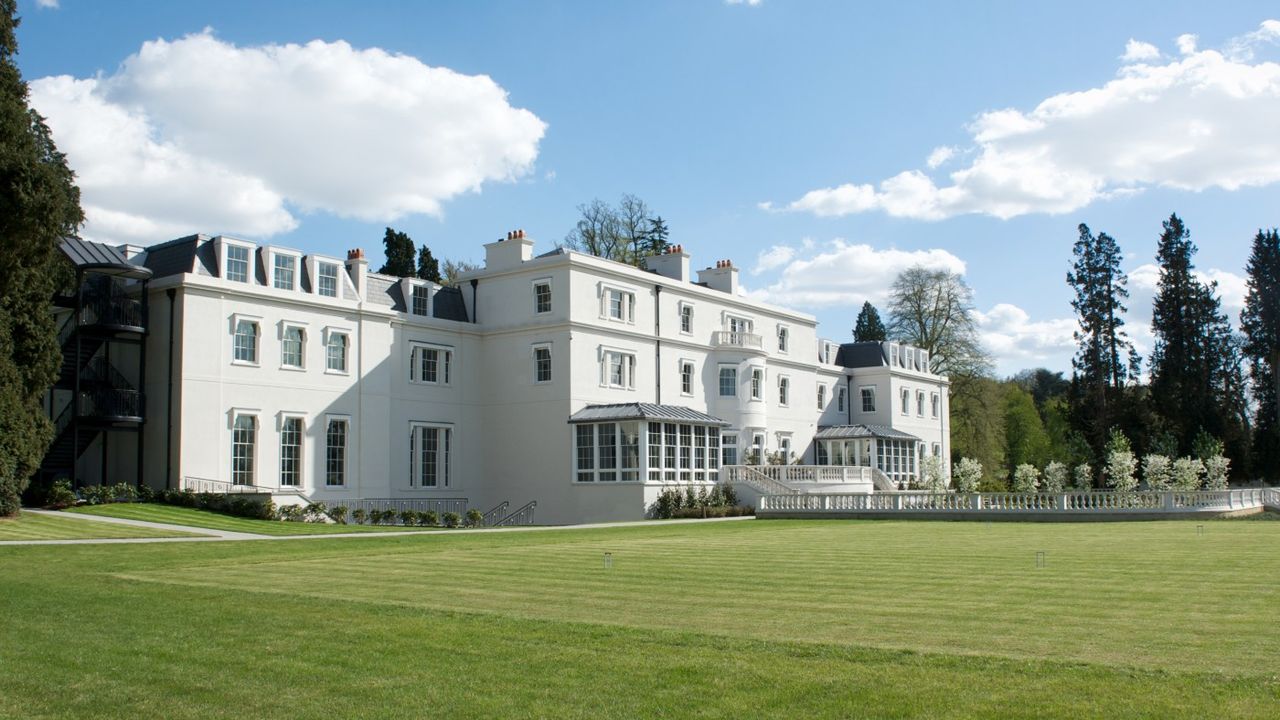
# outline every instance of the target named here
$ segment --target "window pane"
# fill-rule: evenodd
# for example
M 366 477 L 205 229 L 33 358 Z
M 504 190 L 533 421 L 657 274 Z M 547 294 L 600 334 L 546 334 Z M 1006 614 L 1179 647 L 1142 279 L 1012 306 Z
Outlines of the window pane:
M 424 316 L 428 315 L 429 305 L 429 288 L 422 286 L 412 286 L 412 313 L 416 315 Z
M 535 297 L 535 313 L 547 313 L 551 311 L 551 287 L 549 283 L 539 283 L 534 285 Z
M 347 422 L 343 420 L 336 420 L 332 419 L 328 422 L 326 434 L 326 486 L 340 486 L 345 484 L 345 469 L 347 442 Z
M 736 368 L 722 367 L 719 372 L 719 394 L 722 396 L 736 396 Z
M 576 427 L 577 447 L 577 467 L 578 471 L 577 478 L 579 482 L 590 482 L 594 480 L 593 470 L 595 465 L 594 458 L 594 426 L 589 424 L 581 424 Z
M 282 364 L 291 367 L 303 367 L 303 347 L 304 333 L 301 327 L 286 327 L 282 341 Z
M 233 356 L 236 361 L 257 362 L 256 342 L 258 329 L 257 323 L 245 320 L 241 320 L 237 322 L 234 340 Z
M 320 263 L 318 269 L 318 293 L 323 296 L 332 297 L 337 297 L 338 287 L 338 266 L 331 263 Z
M 326 369 L 341 372 L 346 372 L 347 368 L 346 358 L 347 352 L 347 335 L 339 333 L 331 333 L 329 337 L 326 349 Z
M 535 382 L 548 382 L 552 380 L 551 361 L 551 353 L 549 348 L 543 347 L 535 348 L 534 354 L 535 358 Z
M 273 262 L 273 284 L 276 289 L 290 290 L 294 289 L 295 277 L 296 258 L 290 256 L 276 255 Z
M 280 439 L 280 486 L 300 487 L 302 438 L 303 432 L 301 418 L 290 417 L 284 419 L 281 430 Z
M 230 280 L 240 282 L 248 282 L 249 259 L 249 249 L 245 247 L 228 245 L 227 248 L 227 270 L 226 277 Z
M 234 421 L 232 433 L 232 483 L 239 485 L 252 485 L 254 480 L 254 472 L 256 433 L 256 418 L 249 415 L 237 415 Z

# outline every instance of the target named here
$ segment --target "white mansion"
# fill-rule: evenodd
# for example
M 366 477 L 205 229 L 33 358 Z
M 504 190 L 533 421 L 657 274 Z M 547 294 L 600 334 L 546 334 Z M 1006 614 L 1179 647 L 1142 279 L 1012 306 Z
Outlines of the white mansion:
M 485 265 L 451 287 L 372 273 L 358 249 L 343 260 L 225 237 L 191 236 L 144 249 L 79 242 L 67 253 L 81 269 L 106 272 L 119 297 L 143 297 L 144 338 L 114 351 L 77 339 L 75 354 L 88 379 L 127 376 L 140 386 L 133 411 L 115 394 L 112 409 L 92 411 L 137 423 L 131 433 L 79 431 L 70 446 L 72 475 L 80 483 L 136 477 L 154 487 L 257 487 L 279 502 L 455 499 L 482 510 L 508 500 L 515 507 L 536 500 L 538 523 L 640 519 L 664 487 L 707 484 L 732 476 L 746 500 L 779 484 L 816 491 L 838 485 L 841 492 L 890 490 L 915 479 L 926 455 L 949 459 L 948 380 L 930 372 L 926 352 L 893 343 L 837 343 L 819 338 L 813 316 L 752 301 L 738 292 L 738 268 L 723 260 L 691 277 L 689 257 L 681 248 L 647 259 L 647 270 L 561 249 L 534 257 L 532 240 L 519 231 L 485 246 Z M 54 418 L 92 383 L 67 376 L 63 400 L 50 393 L 49 414 Z M 120 370 L 131 351 L 138 370 Z

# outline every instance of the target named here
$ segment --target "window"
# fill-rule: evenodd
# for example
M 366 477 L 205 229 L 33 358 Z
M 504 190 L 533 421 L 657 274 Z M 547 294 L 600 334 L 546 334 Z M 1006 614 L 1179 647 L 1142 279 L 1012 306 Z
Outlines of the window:
M 753 369 L 751 373 L 751 400 L 763 400 L 763 393 L 764 371 L 761 369 Z
M 636 359 L 634 354 L 613 350 L 604 350 L 601 355 L 601 384 L 608 387 L 627 389 L 633 389 Z
M 326 434 L 326 486 L 332 487 L 346 485 L 346 479 L 348 422 L 344 419 L 330 418 L 327 423 Z
M 295 282 L 297 258 L 288 255 L 277 254 L 273 255 L 273 285 L 276 289 L 289 290 L 295 290 Z
M 259 361 L 257 353 L 259 325 L 256 321 L 238 318 L 235 322 L 235 333 L 233 341 L 233 358 L 235 362 L 255 364 Z
M 738 335 L 752 332 L 753 324 L 750 319 L 733 316 L 726 316 L 727 323 L 729 332 Z
M 737 369 L 734 367 L 723 366 L 719 368 L 719 395 L 723 397 L 731 397 L 736 396 L 737 380 Z
M 824 410 L 826 405 L 826 390 L 825 385 L 819 384 L 817 387 L 817 409 L 820 411 Z
M 876 407 L 875 390 L 875 386 L 860 387 L 861 403 L 861 408 L 862 412 L 875 412 Z
M 900 410 L 902 415 L 908 415 L 910 411 L 910 391 L 904 388 L 900 392 Z
M 778 351 L 781 353 L 788 353 L 789 341 L 789 331 L 787 327 L 779 325 L 777 329 Z
M 411 292 L 411 310 L 412 314 L 422 316 L 429 316 L 430 312 L 429 308 L 430 292 L 430 288 L 423 285 L 413 285 Z
M 789 378 L 785 377 L 779 377 L 778 385 L 779 397 L 779 405 L 785 407 L 789 405 Z
M 582 482 L 594 482 L 594 426 L 590 424 L 581 424 L 576 427 L 577 449 L 577 481 Z
M 738 465 L 738 438 L 737 434 L 731 433 L 723 433 L 721 436 L 721 445 L 722 465 Z
M 635 298 L 634 293 L 614 288 L 606 288 L 603 293 L 604 306 L 603 311 L 604 316 L 612 320 L 630 323 L 634 323 L 634 312 Z
M 931 398 L 931 414 L 933 418 L 939 417 L 940 407 L 940 395 L 937 393 L 932 393 Z
M 249 278 L 249 257 L 250 251 L 248 247 L 233 245 L 226 245 L 226 279 L 233 281 L 247 283 Z
M 449 487 L 450 481 L 452 428 L 447 426 L 416 424 L 411 427 L 411 465 L 410 486 L 425 488 Z
M 941 457 L 941 443 L 932 443 L 932 455 L 935 457 Z
M 346 333 L 330 331 L 328 335 L 326 346 L 326 370 L 332 372 L 347 373 L 347 351 L 349 338 Z
M 303 420 L 299 417 L 284 417 L 282 423 L 280 433 L 280 487 L 301 487 L 301 469 L 303 430 Z
M 924 416 L 925 408 L 925 393 L 922 391 L 917 391 L 916 401 L 917 409 L 917 414 L 920 418 Z
M 282 332 L 281 343 L 281 366 L 288 368 L 303 369 L 304 353 L 305 331 L 302 327 L 294 325 L 285 325 Z
M 411 350 L 410 377 L 411 382 L 428 384 L 447 385 L 451 383 L 452 349 L 447 347 L 439 346 L 413 345 Z
M 534 310 L 535 314 L 541 314 L 550 313 L 552 309 L 552 303 L 551 284 L 550 280 L 535 281 L 533 286 L 534 296 Z
M 681 389 L 682 395 L 693 395 L 694 363 L 687 361 L 681 361 L 680 366 Z
M 581 482 L 635 482 L 639 480 L 639 468 L 640 424 L 636 422 L 581 424 L 575 430 L 576 481 Z
M 779 453 L 781 454 L 784 464 L 791 464 L 791 440 L 790 436 L 779 436 Z
M 751 456 L 754 460 L 756 464 L 763 464 L 765 461 L 764 454 L 765 450 L 764 439 L 765 437 L 763 433 L 755 433 L 752 437 Z
M 679 307 L 680 325 L 680 332 L 684 334 L 692 334 L 693 330 L 693 305 L 686 303 L 680 303 Z
M 679 427 L 679 456 L 680 480 L 684 482 L 688 482 L 692 479 L 691 472 L 692 444 L 692 426 L 688 424 L 681 424 Z
M 338 297 L 338 264 L 322 262 L 318 264 L 318 294 L 322 296 L 331 297 Z
M 548 345 L 537 345 L 533 347 L 534 369 L 534 379 L 535 383 L 548 383 L 552 381 L 551 347 Z
M 236 485 L 253 485 L 255 477 L 255 460 L 257 420 L 255 416 L 247 414 L 237 414 L 234 418 L 232 430 L 231 463 L 232 482 Z
M 845 412 L 846 404 L 846 388 L 840 386 L 837 390 L 837 410 L 842 413 Z

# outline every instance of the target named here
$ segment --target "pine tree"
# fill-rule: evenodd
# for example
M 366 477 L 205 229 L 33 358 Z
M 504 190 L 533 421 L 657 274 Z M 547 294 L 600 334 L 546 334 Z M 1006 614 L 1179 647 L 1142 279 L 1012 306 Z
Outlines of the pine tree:
M 853 333 L 856 342 L 862 342 L 871 341 L 882 342 L 886 340 L 886 329 L 875 306 L 866 300 L 858 316 Z
M 646 243 L 646 256 L 659 255 L 665 253 L 669 246 L 669 230 L 667 225 L 660 215 L 649 219 L 649 227 L 645 233 Z
M 40 397 L 55 381 L 61 360 L 49 306 L 59 262 L 57 246 L 62 238 L 74 235 L 83 219 L 73 173 L 56 147 L 44 119 L 28 107 L 28 91 L 15 62 L 17 17 L 15 0 L 0 0 L 0 231 L 6 258 L 0 265 L 0 517 L 16 513 L 20 494 L 39 465 L 52 435 L 52 427 L 43 410 Z
M 1079 236 L 1073 248 L 1074 264 L 1066 279 L 1076 293 L 1071 305 L 1076 312 L 1079 329 L 1072 334 L 1079 348 L 1072 362 L 1073 370 L 1070 398 L 1070 407 L 1073 427 L 1087 440 L 1096 461 L 1104 461 L 1103 452 L 1110 428 L 1119 423 L 1123 412 L 1125 382 L 1139 372 L 1137 356 L 1123 328 L 1124 300 L 1128 298 L 1127 278 L 1120 268 L 1122 253 L 1116 240 L 1104 232 L 1094 236 L 1087 225 L 1079 224 Z
M 1253 463 L 1258 475 L 1273 481 L 1280 478 L 1280 233 L 1273 229 L 1264 233 L 1260 229 L 1255 237 L 1246 270 L 1248 291 L 1241 317 L 1241 325 L 1246 339 L 1242 350 L 1249 361 L 1253 395 L 1257 406 L 1253 430 Z
M 434 257 L 429 248 L 424 243 L 418 251 L 417 264 L 417 277 L 421 279 L 437 283 L 441 283 L 442 279 L 438 262 Z
M 398 277 L 411 277 L 415 275 L 415 248 L 412 239 L 405 233 L 387 227 L 383 240 L 384 246 L 385 263 L 377 272 Z

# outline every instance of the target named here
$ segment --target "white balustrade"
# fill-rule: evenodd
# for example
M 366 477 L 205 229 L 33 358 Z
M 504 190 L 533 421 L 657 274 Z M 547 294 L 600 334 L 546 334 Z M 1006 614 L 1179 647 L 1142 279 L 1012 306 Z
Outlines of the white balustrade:
M 894 514 L 900 512 L 1011 514 L 1027 513 L 1044 514 L 1081 514 L 1135 513 L 1168 514 L 1208 513 L 1258 508 L 1268 505 L 1280 509 L 1280 488 L 1263 488 L 1216 491 L 1072 491 L 1057 493 L 935 493 L 913 492 L 887 493 L 804 493 L 796 492 L 762 495 L 759 505 L 759 511 L 790 511 L 846 513 L 855 512 Z M 803 476 L 784 472 L 784 466 L 776 466 L 773 475 L 790 479 Z M 749 468 L 768 478 L 765 468 Z
M 763 349 L 763 344 L 762 337 L 757 334 L 745 332 L 723 331 L 716 331 L 713 336 L 713 342 L 715 346 L 722 347 L 733 347 L 754 349 L 758 350 Z

